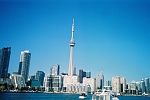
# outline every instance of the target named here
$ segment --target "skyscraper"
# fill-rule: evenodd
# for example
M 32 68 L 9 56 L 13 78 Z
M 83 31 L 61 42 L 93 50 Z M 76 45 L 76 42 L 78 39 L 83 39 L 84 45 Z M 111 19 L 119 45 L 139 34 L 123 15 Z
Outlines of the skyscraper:
M 121 87 L 121 92 L 125 92 L 126 86 L 126 78 L 125 77 L 121 77 L 120 79 Z
M 44 76 L 45 78 L 45 73 L 42 71 L 37 71 L 36 74 L 35 79 L 39 81 L 40 81 L 40 85 L 43 86 Z
M 20 56 L 20 60 L 18 74 L 21 74 L 23 77 L 25 81 L 26 82 L 28 78 L 29 72 L 30 63 L 31 53 L 30 54 L 28 50 L 25 51 L 22 51 Z
M 101 70 L 100 75 L 99 73 L 96 77 L 96 88 L 99 89 L 103 89 L 104 83 L 104 77 L 102 72 Z
M 50 75 L 59 75 L 60 69 L 60 65 L 56 64 L 50 69 Z
M 145 87 L 146 93 L 149 93 L 149 78 L 145 78 L 144 82 L 145 80 Z
M 0 51 L 0 78 L 4 78 L 8 77 L 8 70 L 10 58 L 11 51 L 11 47 L 5 47 L 7 48 L 2 48 Z
M 73 18 L 72 29 L 72 36 L 70 42 L 70 54 L 69 67 L 68 74 L 69 76 L 73 76 L 75 74 L 74 71 L 75 73 L 74 69 L 75 69 L 73 65 L 73 49 L 75 45 L 74 36 L 74 20 Z
M 114 76 L 116 77 L 112 77 L 112 91 L 114 92 L 118 92 L 118 94 L 121 90 L 120 85 L 120 77 L 118 76 Z
M 79 69 L 79 82 L 82 83 L 83 83 L 83 77 L 86 77 L 86 72 L 81 69 L 80 71 Z
M 140 83 L 141 85 L 141 90 L 143 94 L 145 91 L 145 82 L 143 78 Z

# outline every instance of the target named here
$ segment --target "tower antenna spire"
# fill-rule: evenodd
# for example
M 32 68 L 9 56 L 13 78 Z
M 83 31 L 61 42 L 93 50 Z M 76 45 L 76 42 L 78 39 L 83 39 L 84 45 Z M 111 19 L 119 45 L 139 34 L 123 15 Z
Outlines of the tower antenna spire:
M 74 19 L 73 17 L 72 29 L 72 35 L 71 40 L 74 40 Z

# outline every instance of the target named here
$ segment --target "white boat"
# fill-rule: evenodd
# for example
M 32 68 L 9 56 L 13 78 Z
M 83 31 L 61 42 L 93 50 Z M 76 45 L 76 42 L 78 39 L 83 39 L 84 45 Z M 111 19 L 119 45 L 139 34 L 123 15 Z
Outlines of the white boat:
M 142 95 L 144 96 L 148 96 L 150 95 L 144 92 Z
M 105 88 L 101 93 L 97 94 L 93 94 L 92 99 L 93 100 L 119 100 L 114 94 L 112 91 L 108 90 L 106 92 Z
M 87 98 L 87 95 L 85 93 L 82 93 L 79 95 L 79 99 L 83 99 Z

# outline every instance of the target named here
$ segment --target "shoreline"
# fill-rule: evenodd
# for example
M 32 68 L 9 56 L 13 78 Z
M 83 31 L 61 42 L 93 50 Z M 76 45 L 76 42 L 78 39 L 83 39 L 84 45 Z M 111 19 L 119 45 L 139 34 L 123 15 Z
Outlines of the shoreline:
M 0 93 L 37 93 L 50 94 L 79 94 L 81 93 L 76 93 L 62 92 L 48 92 L 34 91 L 0 91 Z M 117 95 L 120 96 L 143 96 L 144 97 L 144 95 L 140 95 L 130 94 L 125 94 L 121 95 Z M 150 95 L 146 95 L 148 96 L 145 96 L 146 97 L 150 97 Z M 91 93 L 91 95 L 92 95 L 92 94 Z

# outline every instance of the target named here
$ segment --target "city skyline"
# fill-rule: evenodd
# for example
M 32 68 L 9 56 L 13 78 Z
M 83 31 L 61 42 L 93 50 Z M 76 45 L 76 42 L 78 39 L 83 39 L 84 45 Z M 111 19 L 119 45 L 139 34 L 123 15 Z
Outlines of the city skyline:
M 33 75 L 36 71 L 40 70 L 44 71 L 46 76 L 49 72 L 52 65 L 59 64 L 61 72 L 68 72 L 69 48 L 69 42 L 71 35 L 71 30 L 72 18 L 75 18 L 76 42 L 77 46 L 74 48 L 75 52 L 74 57 L 74 64 L 78 72 L 79 69 L 83 69 L 92 73 L 92 77 L 96 77 L 97 74 L 102 70 L 106 80 L 110 79 L 114 76 L 126 77 L 128 83 L 133 80 L 138 81 L 146 77 L 150 78 L 149 72 L 150 62 L 150 38 L 150 28 L 149 30 L 150 22 L 149 1 L 135 1 L 119 1 L 113 2 L 105 1 L 97 2 L 99 1 L 92 2 L 88 1 L 88 2 L 83 1 L 83 2 L 76 1 L 72 2 L 61 2 L 56 1 L 50 2 L 47 1 L 43 2 L 32 2 L 28 1 L 24 2 L 18 1 L 14 2 L 8 1 L 0 1 L 0 29 L 0 41 L 1 39 L 0 47 L 11 47 L 11 54 L 9 67 L 8 72 L 12 73 L 18 71 L 18 67 L 20 52 L 25 50 L 29 50 L 32 54 L 29 76 Z

